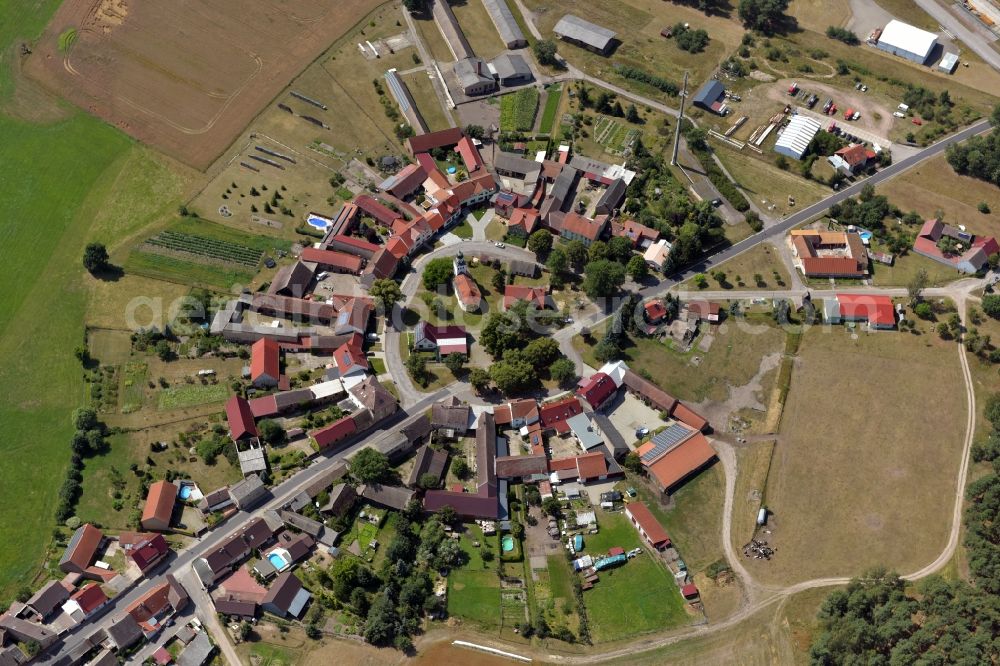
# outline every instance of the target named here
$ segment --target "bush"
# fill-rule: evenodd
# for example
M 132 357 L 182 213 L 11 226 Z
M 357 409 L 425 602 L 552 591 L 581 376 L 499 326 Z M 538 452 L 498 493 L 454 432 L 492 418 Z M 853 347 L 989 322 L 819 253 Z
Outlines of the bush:
M 832 39 L 838 40 L 850 45 L 856 45 L 860 43 L 858 36 L 852 31 L 844 28 L 833 26 L 829 26 L 826 31 L 826 36 Z

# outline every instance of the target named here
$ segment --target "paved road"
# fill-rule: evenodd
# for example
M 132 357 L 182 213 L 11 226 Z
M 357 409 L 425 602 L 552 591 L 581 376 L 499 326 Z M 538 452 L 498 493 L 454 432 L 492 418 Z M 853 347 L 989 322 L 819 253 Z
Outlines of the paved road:
M 166 573 L 178 574 L 185 581 L 184 572 L 189 569 L 193 561 L 212 549 L 254 517 L 260 517 L 267 509 L 276 509 L 285 504 L 330 468 L 369 443 L 374 444 L 385 438 L 395 437 L 401 428 L 419 418 L 423 418 L 425 412 L 433 403 L 446 397 L 451 393 L 447 388 L 426 395 L 406 411 L 401 410 L 371 430 L 349 440 L 346 446 L 331 454 L 319 457 L 310 467 L 300 471 L 282 483 L 271 489 L 272 499 L 252 512 L 240 511 L 223 524 L 207 534 L 190 547 L 174 555 L 167 565 L 161 566 L 157 575 L 142 582 L 128 592 L 114 598 L 99 612 L 96 618 L 77 626 L 62 638 L 61 644 L 40 657 L 35 663 L 42 664 L 54 664 L 64 657 L 87 636 L 99 627 L 106 629 L 111 622 L 112 617 L 119 617 L 122 610 L 148 591 L 154 585 L 164 582 Z
M 968 27 L 954 14 L 935 0 L 914 0 L 918 5 L 967 46 L 988 64 L 994 68 L 1000 70 L 1000 54 L 990 46 L 990 41 L 984 35 L 977 31 Z

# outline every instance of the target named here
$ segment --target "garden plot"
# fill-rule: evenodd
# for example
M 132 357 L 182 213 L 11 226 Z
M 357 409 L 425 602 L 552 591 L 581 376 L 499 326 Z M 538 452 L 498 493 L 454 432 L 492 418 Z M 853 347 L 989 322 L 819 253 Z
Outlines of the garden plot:
M 231 263 L 254 268 L 260 260 L 263 252 L 243 245 L 196 235 L 166 230 L 146 240 L 142 247 L 143 251 L 154 253 L 161 253 L 173 256 L 182 256 L 188 260 L 211 263 Z
M 506 589 L 501 591 L 501 618 L 504 627 L 511 627 L 522 623 L 528 619 L 526 603 L 526 592 L 522 589 Z
M 530 132 L 534 125 L 535 116 L 538 108 L 539 94 L 536 88 L 531 87 L 522 89 L 512 94 L 506 95 L 501 98 L 500 126 L 502 131 L 509 132 Z
M 630 148 L 641 134 L 639 130 L 628 126 L 624 123 L 606 116 L 599 116 L 594 126 L 593 135 L 595 142 L 602 145 L 608 154 L 622 155 Z

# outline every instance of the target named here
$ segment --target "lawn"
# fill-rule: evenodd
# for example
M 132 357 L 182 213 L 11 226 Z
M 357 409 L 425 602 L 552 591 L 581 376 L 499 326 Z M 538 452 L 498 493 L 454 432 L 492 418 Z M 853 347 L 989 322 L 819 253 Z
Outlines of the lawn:
M 500 129 L 505 132 L 529 132 L 533 129 L 535 117 L 538 108 L 539 96 L 537 88 L 530 87 L 521 89 L 516 92 L 502 96 L 500 107 Z
M 785 333 L 775 326 L 770 317 L 752 315 L 734 324 L 732 320 L 719 327 L 710 351 L 706 353 L 694 350 L 686 354 L 677 353 L 663 344 L 650 338 L 634 338 L 632 345 L 625 349 L 625 361 L 636 372 L 645 370 L 656 384 L 677 398 L 696 403 L 706 399 L 720 402 L 728 398 L 728 386 L 744 386 L 757 374 L 764 356 L 782 351 Z M 603 326 L 593 330 L 591 345 L 580 336 L 573 337 L 573 345 L 583 356 L 585 362 L 593 367 L 602 366 L 593 355 L 593 347 L 603 336 Z M 690 362 L 695 355 L 702 359 L 696 366 Z
M 487 60 L 493 59 L 506 49 L 483 3 L 478 0 L 467 0 L 463 2 L 457 2 L 451 5 L 452 10 L 465 36 L 476 55 Z
M 600 579 L 593 589 L 583 592 L 592 639 L 596 642 L 612 641 L 681 625 L 688 619 L 682 598 L 672 576 L 664 565 L 646 551 L 619 567 L 599 572 Z M 641 545 L 635 529 L 622 514 L 607 514 L 599 516 L 600 533 L 585 537 L 585 552 L 595 556 L 607 552 L 611 547 L 620 546 L 627 550 Z
M 903 256 L 896 256 L 893 266 L 888 266 L 872 261 L 872 283 L 876 286 L 898 286 L 902 287 L 908 285 L 920 270 L 926 271 L 929 286 L 941 286 L 966 276 L 954 269 L 926 257 L 911 252 Z M 873 249 L 881 250 L 876 242 Z
M 163 410 L 181 409 L 216 402 L 221 402 L 227 399 L 230 394 L 229 386 L 221 384 L 195 384 L 169 387 L 160 391 L 158 399 L 158 409 Z
M 666 530 L 692 575 L 704 570 L 708 565 L 724 556 L 721 537 L 725 478 L 721 464 L 716 464 L 685 484 L 672 495 L 673 507 L 667 511 L 659 504 L 663 493 L 654 493 L 646 484 L 635 484 L 642 498 Z
M 258 666 L 294 666 L 299 663 L 302 657 L 301 651 L 287 646 L 261 642 L 243 643 L 238 649 L 240 653 L 246 655 L 247 661 Z
M 461 223 L 451 229 L 450 232 L 460 238 L 467 239 L 471 239 L 473 236 L 473 229 L 467 219 L 463 219 Z
M 492 567 L 487 568 L 481 557 L 482 548 L 488 543 L 495 542 L 495 539 L 484 539 L 480 527 L 468 523 L 465 532 L 461 535 L 460 546 L 469 558 L 467 562 L 462 568 L 454 570 L 448 575 L 448 614 L 463 618 L 489 628 L 497 627 L 500 622 L 500 590 L 498 577 Z M 479 548 L 472 546 L 473 540 L 481 543 Z M 498 556 L 498 549 L 494 548 L 494 554 Z
M 546 90 L 546 99 L 540 122 L 539 131 L 544 134 L 551 133 L 560 104 L 562 91 L 562 84 L 558 83 L 549 86 Z
M 749 569 L 764 583 L 789 583 L 817 577 L 854 575 L 871 566 L 883 565 L 905 573 L 931 562 L 944 546 L 950 525 L 951 500 L 963 442 L 966 404 L 955 343 L 940 341 L 927 322 L 919 324 L 921 334 L 860 333 L 855 341 L 844 327 L 813 328 L 803 336 L 765 491 L 765 502 L 774 515 L 768 525 L 779 554 L 769 562 L 748 560 Z
M 451 125 L 443 110 L 432 83 L 426 71 L 418 71 L 403 78 L 413 98 L 419 113 L 430 131 L 435 131 L 446 129 Z
M 783 171 L 766 159 L 762 157 L 740 152 L 724 145 L 717 144 L 716 154 L 738 186 L 742 188 L 748 199 L 774 217 L 792 213 L 809 205 L 832 193 L 829 188 L 801 177 L 797 172 L 798 165 L 793 160 L 790 171 Z M 794 197 L 795 204 L 789 204 L 788 196 Z M 772 153 L 766 150 L 764 155 L 770 158 Z
M 777 250 L 767 243 L 762 243 L 721 264 L 708 275 L 708 289 L 715 290 L 721 288 L 735 291 L 769 289 L 778 290 L 787 288 L 791 283 L 789 273 L 781 259 Z M 696 298 L 698 289 L 694 284 L 693 278 L 682 283 L 681 287 L 690 290 L 692 298 Z M 720 285 L 715 278 L 715 272 L 722 271 L 727 275 L 724 283 Z M 757 284 L 754 278 L 759 273 L 762 283 Z M 780 281 L 773 276 L 776 271 L 780 277 Z
M 369 358 L 369 363 L 373 371 L 376 375 L 380 375 L 386 373 L 386 368 L 385 361 L 380 358 Z

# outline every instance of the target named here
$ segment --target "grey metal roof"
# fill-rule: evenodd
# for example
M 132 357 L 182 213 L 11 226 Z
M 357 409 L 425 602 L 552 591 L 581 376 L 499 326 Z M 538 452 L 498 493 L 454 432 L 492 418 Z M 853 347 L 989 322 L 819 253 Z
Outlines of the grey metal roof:
M 465 88 L 482 83 L 494 83 L 493 77 L 490 74 L 486 62 L 481 58 L 474 56 L 469 58 L 458 60 L 454 66 L 454 72 L 461 86 Z
M 571 14 L 567 14 L 560 19 L 552 31 L 559 36 L 581 42 L 598 49 L 604 50 L 616 36 L 615 32 L 597 25 Z
M 692 103 L 705 106 L 709 106 L 725 94 L 725 86 L 719 80 L 711 79 L 701 86 L 692 98 Z
M 483 0 L 483 3 L 504 43 L 509 46 L 513 44 L 526 42 L 525 38 L 510 9 L 505 0 Z
M 230 495 L 234 502 L 241 506 L 241 508 L 246 508 L 247 500 L 254 501 L 259 497 L 262 497 L 266 492 L 264 485 L 260 478 L 255 474 L 251 474 L 241 481 L 230 487 Z
M 494 167 L 501 175 L 512 174 L 517 174 L 525 180 L 532 180 L 536 181 L 540 175 L 542 167 L 541 163 L 527 159 L 519 155 L 512 153 L 501 151 L 495 155 L 494 162 Z
M 580 442 L 583 447 L 588 450 L 604 443 L 602 435 L 593 428 L 591 420 L 587 414 L 581 413 L 567 419 L 566 422 Z
M 504 53 L 495 58 L 491 63 L 497 74 L 501 80 L 516 77 L 533 77 L 531 69 L 528 63 L 523 56 L 516 54 L 510 54 Z
M 208 660 L 215 648 L 209 639 L 206 630 L 202 630 L 186 647 L 180 654 L 177 659 L 177 666 L 201 666 Z

